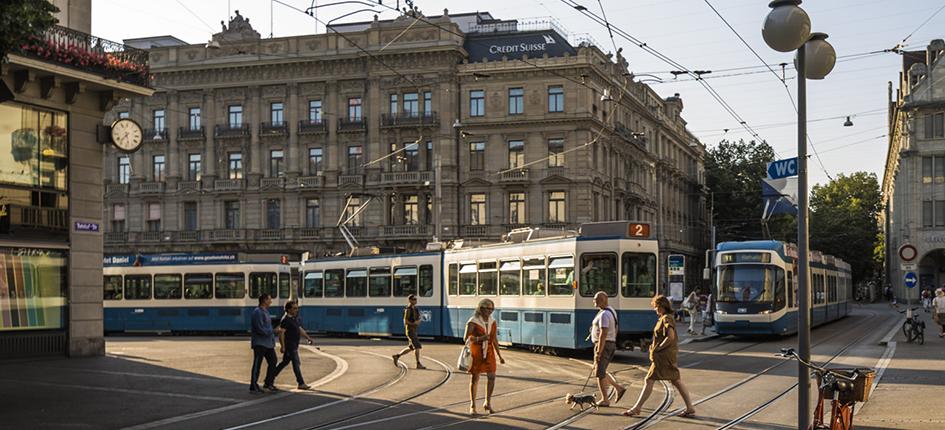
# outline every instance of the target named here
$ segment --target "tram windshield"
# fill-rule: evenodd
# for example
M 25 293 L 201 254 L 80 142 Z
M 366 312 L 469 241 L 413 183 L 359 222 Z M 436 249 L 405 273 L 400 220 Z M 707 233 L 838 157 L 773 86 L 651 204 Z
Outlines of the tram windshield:
M 738 264 L 736 265 L 725 265 L 719 266 L 719 302 L 756 303 L 770 303 L 774 301 L 776 290 L 783 290 L 784 278 L 783 271 L 776 266 L 755 264 Z

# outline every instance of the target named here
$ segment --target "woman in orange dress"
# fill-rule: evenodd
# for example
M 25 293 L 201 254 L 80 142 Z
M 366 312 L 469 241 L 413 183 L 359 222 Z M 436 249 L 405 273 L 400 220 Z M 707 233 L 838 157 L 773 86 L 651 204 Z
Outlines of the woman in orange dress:
M 495 387 L 496 356 L 501 364 L 505 364 L 498 347 L 496 333 L 497 323 L 492 317 L 494 309 L 494 303 L 488 299 L 481 299 L 474 314 L 467 322 L 464 336 L 464 340 L 469 344 L 472 361 L 469 371 L 471 377 L 469 390 L 470 398 L 469 414 L 473 415 L 477 414 L 476 407 L 477 388 L 481 372 L 487 374 L 487 383 L 486 398 L 482 408 L 490 414 L 494 412 L 491 406 L 491 398 Z

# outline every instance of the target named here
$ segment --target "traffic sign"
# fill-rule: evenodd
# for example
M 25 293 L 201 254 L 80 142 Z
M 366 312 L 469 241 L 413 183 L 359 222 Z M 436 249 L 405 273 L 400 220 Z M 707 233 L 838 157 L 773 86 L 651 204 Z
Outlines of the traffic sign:
M 913 245 L 909 244 L 905 244 L 899 247 L 898 253 L 902 261 L 907 262 L 914 260 L 917 256 L 917 249 Z
M 768 177 L 771 179 L 779 179 L 798 175 L 798 159 L 795 157 L 787 159 L 778 160 L 768 163 L 767 168 Z
M 911 272 L 906 272 L 904 276 L 904 282 L 906 287 L 909 288 L 914 288 L 918 283 L 918 279 L 917 275 L 913 272 L 909 271 Z
M 900 267 L 902 271 L 915 271 L 917 268 L 917 264 L 915 263 L 901 263 Z

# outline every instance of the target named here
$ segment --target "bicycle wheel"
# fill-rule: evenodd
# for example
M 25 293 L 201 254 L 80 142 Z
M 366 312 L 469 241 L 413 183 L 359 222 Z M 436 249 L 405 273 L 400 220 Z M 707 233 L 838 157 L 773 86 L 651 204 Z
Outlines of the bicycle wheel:
M 924 345 L 924 331 L 925 330 L 920 327 L 919 327 L 915 329 L 916 333 L 916 339 L 918 344 L 923 345 Z
M 914 328 L 910 325 L 910 326 L 906 328 L 906 339 L 908 343 L 914 343 L 916 340 L 916 332 Z
M 907 340 L 909 339 L 909 330 L 910 326 L 908 318 L 907 320 L 903 322 L 902 327 L 902 331 Z

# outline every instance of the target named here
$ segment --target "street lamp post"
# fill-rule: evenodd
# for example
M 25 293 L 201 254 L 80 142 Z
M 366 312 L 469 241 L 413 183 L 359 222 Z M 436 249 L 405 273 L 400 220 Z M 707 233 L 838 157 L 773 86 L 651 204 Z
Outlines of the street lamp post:
M 772 49 L 782 52 L 796 51 L 795 67 L 797 71 L 798 161 L 798 231 L 797 235 L 798 249 L 798 354 L 801 359 L 798 364 L 798 412 L 797 429 L 808 430 L 810 420 L 810 378 L 806 367 L 800 361 L 810 361 L 810 304 L 809 243 L 808 216 L 809 208 L 806 131 L 806 79 L 823 79 L 833 68 L 837 56 L 832 46 L 826 41 L 827 35 L 823 33 L 811 33 L 810 17 L 799 6 L 802 0 L 776 0 L 769 3 L 771 10 L 765 20 L 762 32 L 764 40 Z

